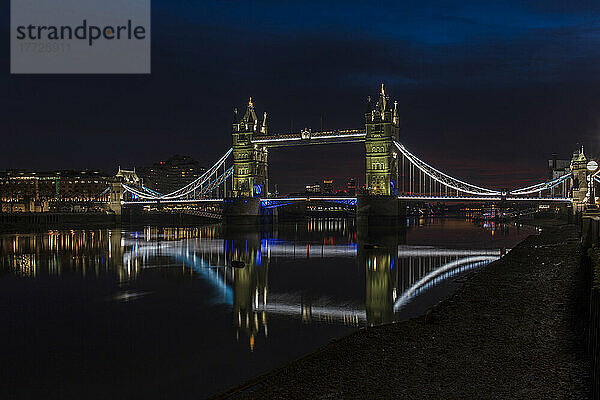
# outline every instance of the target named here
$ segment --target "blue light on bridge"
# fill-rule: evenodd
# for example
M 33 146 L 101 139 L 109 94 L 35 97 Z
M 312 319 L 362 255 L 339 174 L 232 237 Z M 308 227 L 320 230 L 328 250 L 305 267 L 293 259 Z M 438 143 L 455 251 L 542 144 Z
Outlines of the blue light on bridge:
M 293 204 L 297 202 L 312 201 L 325 201 L 323 202 L 342 204 L 349 206 L 357 206 L 357 198 L 305 198 L 287 199 L 261 199 L 261 207 L 264 209 L 269 209 L 281 207 Z
M 357 199 L 355 198 L 350 198 L 346 199 L 339 199 L 333 200 L 331 201 L 339 204 L 343 204 L 351 206 L 356 206 L 357 202 Z
M 261 207 L 265 209 L 271 209 L 289 205 L 294 203 L 290 201 L 269 200 L 261 200 Z

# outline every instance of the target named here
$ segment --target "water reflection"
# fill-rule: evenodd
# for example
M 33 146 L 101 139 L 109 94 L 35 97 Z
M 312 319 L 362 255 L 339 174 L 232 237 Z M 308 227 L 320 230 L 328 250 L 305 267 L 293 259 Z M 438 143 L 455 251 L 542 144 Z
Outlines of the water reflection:
M 501 240 L 491 241 L 489 246 L 481 248 L 481 243 L 471 249 L 407 244 L 413 226 L 437 223 L 432 220 L 407 221 L 407 229 L 382 230 L 378 228 L 356 226 L 352 219 L 311 219 L 293 224 L 273 226 L 249 232 L 226 230 L 222 226 L 188 229 L 180 229 L 148 227 L 140 231 L 126 232 L 111 230 L 85 231 L 53 231 L 43 234 L 5 236 L 0 239 L 0 266 L 4 272 L 24 277 L 52 276 L 67 273 L 78 273 L 85 277 L 113 274 L 121 282 L 135 280 L 147 269 L 181 269 L 178 279 L 204 279 L 213 289 L 209 296 L 214 303 L 230 306 L 237 337 L 246 336 L 253 348 L 256 335 L 268 336 L 268 317 L 274 315 L 297 319 L 307 323 L 324 322 L 356 326 L 388 323 L 401 318 L 403 309 L 430 290 L 467 271 L 487 264 L 501 257 L 506 243 Z M 307 296 L 303 289 L 286 291 L 285 285 L 277 285 L 269 292 L 270 265 L 281 271 L 289 261 L 309 265 L 319 260 L 326 261 L 324 268 L 334 263 L 344 265 L 344 269 L 333 270 L 324 277 L 335 276 L 331 281 L 343 287 L 350 280 L 364 280 L 364 291 L 340 296 L 331 295 L 328 288 Z M 494 224 L 487 226 L 473 226 L 473 229 L 487 230 L 491 237 L 515 235 L 516 226 Z M 310 274 L 305 274 L 299 283 L 309 289 L 316 283 Z M 128 300 L 143 297 L 133 294 Z M 358 275 L 353 265 L 359 266 Z

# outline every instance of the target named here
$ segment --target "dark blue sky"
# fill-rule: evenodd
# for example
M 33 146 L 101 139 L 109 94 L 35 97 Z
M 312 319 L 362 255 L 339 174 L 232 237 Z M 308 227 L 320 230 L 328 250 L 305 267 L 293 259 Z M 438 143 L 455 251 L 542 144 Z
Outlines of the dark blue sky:
M 231 109 L 243 107 L 251 95 L 259 112 L 269 111 L 271 130 L 282 131 L 290 126 L 319 128 L 319 115 L 325 112 L 327 129 L 362 127 L 365 97 L 376 94 L 382 80 L 391 96 L 399 101 L 404 123 L 403 142 L 424 159 L 460 177 L 490 186 L 505 187 L 537 180 L 545 174 L 546 161 L 553 151 L 566 158 L 582 140 L 591 151 L 600 151 L 600 1 L 460 1 L 378 2 L 154 0 L 152 13 L 153 73 L 149 76 L 23 76 L 9 75 L 8 2 L 2 2 L 3 34 L 0 44 L 4 50 L 0 86 L 1 168 L 110 168 L 146 165 L 176 153 L 186 153 L 208 165 L 230 146 Z M 271 152 L 271 181 L 296 180 L 303 184 L 330 174 L 335 177 L 364 174 L 360 144 L 307 149 L 280 150 Z

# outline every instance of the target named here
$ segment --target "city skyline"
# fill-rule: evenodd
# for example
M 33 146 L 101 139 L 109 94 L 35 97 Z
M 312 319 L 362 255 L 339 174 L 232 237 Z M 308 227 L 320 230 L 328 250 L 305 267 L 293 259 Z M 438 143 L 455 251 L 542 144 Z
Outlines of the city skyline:
M 464 179 L 490 187 L 519 187 L 546 174 L 545 163 L 553 152 L 566 159 L 584 141 L 587 150 L 596 154 L 599 100 L 594 95 L 600 84 L 595 72 L 600 64 L 597 56 L 599 5 L 590 2 L 581 6 L 559 2 L 493 2 L 482 5 L 476 2 L 437 2 L 417 6 L 387 5 L 385 14 L 377 7 L 354 3 L 355 7 L 342 7 L 340 3 L 310 7 L 299 2 L 251 4 L 247 2 L 225 3 L 203 2 L 201 6 L 155 0 L 153 7 L 153 73 L 149 76 L 11 76 L 5 63 L 2 85 L 7 89 L 1 100 L 0 128 L 5 132 L 1 168 L 57 169 L 64 168 L 97 168 L 109 171 L 122 167 L 140 166 L 183 151 L 207 166 L 231 143 L 231 113 L 253 97 L 258 111 L 269 111 L 270 129 L 274 132 L 320 127 L 322 114 L 325 128 L 361 128 L 366 97 L 374 96 L 382 80 L 392 97 L 398 100 L 403 126 L 400 136 L 405 144 L 442 169 Z M 322 168 L 332 169 L 331 176 L 363 175 L 363 163 L 351 161 L 362 157 L 363 148 L 351 144 L 338 147 L 274 151 L 271 156 L 271 179 L 307 181 Z

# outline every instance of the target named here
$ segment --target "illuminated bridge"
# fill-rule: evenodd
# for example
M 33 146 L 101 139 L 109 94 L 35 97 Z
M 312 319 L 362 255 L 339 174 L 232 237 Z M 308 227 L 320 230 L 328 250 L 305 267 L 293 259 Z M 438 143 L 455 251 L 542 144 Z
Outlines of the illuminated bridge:
M 170 193 L 163 194 L 144 186 L 141 181 L 131 180 L 125 175 L 111 187 L 111 208 L 119 213 L 121 205 L 180 205 L 192 203 L 219 206 L 219 212 L 228 215 L 254 215 L 278 208 L 309 201 L 358 207 L 372 213 L 387 215 L 398 201 L 443 202 L 457 201 L 496 202 L 562 203 L 577 208 L 595 198 L 591 198 L 590 193 L 594 186 L 587 183 L 593 171 L 587 170 L 588 161 L 582 149 L 573 154 L 570 171 L 559 177 L 521 188 L 507 189 L 488 188 L 467 182 L 442 171 L 417 156 L 400 140 L 400 120 L 397 102 L 391 103 L 382 86 L 378 101 L 373 105 L 369 98 L 365 115 L 365 129 L 334 130 L 313 132 L 308 129 L 296 132 L 278 134 L 269 132 L 266 112 L 261 120 L 257 117 L 253 102 L 249 102 L 245 113 L 242 117 L 235 110 L 232 128 L 232 146 L 201 176 L 192 182 Z M 320 145 L 359 142 L 365 146 L 366 173 L 364 194 L 358 197 L 275 197 L 270 190 L 268 175 L 268 154 L 271 149 L 288 146 Z M 595 173 L 592 182 L 599 182 Z

